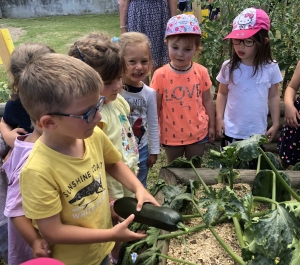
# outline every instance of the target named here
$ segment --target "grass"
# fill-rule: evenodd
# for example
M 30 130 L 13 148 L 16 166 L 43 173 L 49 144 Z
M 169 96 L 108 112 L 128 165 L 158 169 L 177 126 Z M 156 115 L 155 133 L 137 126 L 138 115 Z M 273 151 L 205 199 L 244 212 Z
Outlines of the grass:
M 27 19 L 8 19 L 2 18 L 0 22 L 0 28 L 7 28 L 11 27 L 21 29 L 26 32 L 14 43 L 15 47 L 24 42 L 38 42 L 46 44 L 52 48 L 58 53 L 62 53 L 66 54 L 71 44 L 88 33 L 94 31 L 106 31 L 111 36 L 118 36 L 120 32 L 119 27 L 119 13 L 112 13 L 114 14 L 91 15 L 77 15 L 44 17 Z M 0 81 L 7 80 L 5 70 L 3 65 L 0 65 Z

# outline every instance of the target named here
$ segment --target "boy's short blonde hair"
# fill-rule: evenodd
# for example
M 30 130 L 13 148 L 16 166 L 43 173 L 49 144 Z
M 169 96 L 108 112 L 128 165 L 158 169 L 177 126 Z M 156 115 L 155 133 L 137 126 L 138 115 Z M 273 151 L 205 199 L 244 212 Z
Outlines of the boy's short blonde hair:
M 30 62 L 24 70 L 19 81 L 19 94 L 22 104 L 30 116 L 35 120 L 39 121 L 42 116 L 54 112 L 62 112 L 72 104 L 73 100 L 88 95 L 101 93 L 100 92 L 103 88 L 103 81 L 97 72 L 92 68 L 83 62 L 67 55 L 57 54 L 54 53 L 41 56 Z

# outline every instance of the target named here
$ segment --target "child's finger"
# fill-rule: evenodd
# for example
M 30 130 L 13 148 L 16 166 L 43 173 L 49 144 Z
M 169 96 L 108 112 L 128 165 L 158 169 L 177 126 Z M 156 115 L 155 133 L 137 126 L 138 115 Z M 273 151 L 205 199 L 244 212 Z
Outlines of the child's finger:
M 126 225 L 127 228 L 134 219 L 135 215 L 133 214 L 132 214 L 126 218 L 122 223 L 122 224 Z
M 42 247 L 46 252 L 48 254 L 52 253 L 51 252 L 50 245 L 46 242 L 41 242 L 42 246 Z

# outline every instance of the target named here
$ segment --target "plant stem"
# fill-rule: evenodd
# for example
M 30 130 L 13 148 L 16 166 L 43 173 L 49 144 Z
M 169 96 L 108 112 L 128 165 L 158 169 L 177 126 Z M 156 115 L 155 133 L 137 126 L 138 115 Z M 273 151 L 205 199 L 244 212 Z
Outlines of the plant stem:
M 174 258 L 167 255 L 161 254 L 162 253 L 158 253 L 156 254 L 164 258 L 177 262 L 184 264 L 193 265 L 197 265 L 197 264 L 190 262 Z
M 190 164 L 192 167 L 192 168 L 201 184 L 202 184 L 204 188 L 207 193 L 211 193 L 210 192 L 208 187 L 200 176 L 193 164 L 191 161 Z
M 272 200 L 276 201 L 276 176 L 273 170 L 272 175 Z M 275 204 L 272 204 L 271 207 L 272 210 L 275 210 L 276 206 Z
M 233 217 L 232 219 L 235 227 L 237 238 L 241 247 L 241 248 L 245 248 L 245 244 L 243 239 L 243 235 L 240 224 L 237 217 Z
M 226 244 L 220 236 L 219 236 L 211 225 L 208 225 L 208 228 L 220 244 L 229 255 L 240 265 L 246 265 L 246 264 L 241 257 L 234 252 L 231 248 L 231 247 Z M 196 209 L 202 217 L 204 221 L 204 217 L 203 214 L 200 209 L 199 209 L 197 204 L 192 200 L 192 202 L 194 205 Z
M 253 201 L 257 201 L 271 203 L 276 205 L 277 206 L 278 206 L 278 202 L 274 200 L 264 197 L 257 196 L 253 196 Z
M 274 166 L 265 153 L 261 148 L 262 147 L 258 147 L 259 152 L 260 152 L 267 162 L 271 168 L 274 172 L 277 178 L 282 185 L 292 196 L 295 199 L 299 202 L 300 202 L 300 198 L 297 194 L 285 181 L 281 176 L 278 171 Z
M 223 240 L 215 231 L 211 226 L 208 226 L 208 227 L 217 240 L 227 253 L 240 265 L 246 265 L 246 264 L 241 257 L 234 252 Z

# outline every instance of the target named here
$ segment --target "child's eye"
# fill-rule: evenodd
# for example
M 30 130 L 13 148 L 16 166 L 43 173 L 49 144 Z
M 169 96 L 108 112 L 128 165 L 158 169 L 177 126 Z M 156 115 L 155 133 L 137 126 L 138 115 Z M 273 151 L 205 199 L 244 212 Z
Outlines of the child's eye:
M 254 42 L 252 39 L 247 39 L 245 40 L 244 41 L 245 45 L 248 46 L 252 46 Z

